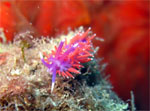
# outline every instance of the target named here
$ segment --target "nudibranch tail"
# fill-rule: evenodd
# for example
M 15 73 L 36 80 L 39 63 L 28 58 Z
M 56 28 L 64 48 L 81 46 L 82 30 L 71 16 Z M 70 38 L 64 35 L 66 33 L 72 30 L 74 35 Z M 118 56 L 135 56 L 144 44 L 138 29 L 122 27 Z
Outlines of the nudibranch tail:
M 52 82 L 51 91 L 52 93 L 54 88 L 56 75 L 56 70 L 53 70 L 52 78 Z

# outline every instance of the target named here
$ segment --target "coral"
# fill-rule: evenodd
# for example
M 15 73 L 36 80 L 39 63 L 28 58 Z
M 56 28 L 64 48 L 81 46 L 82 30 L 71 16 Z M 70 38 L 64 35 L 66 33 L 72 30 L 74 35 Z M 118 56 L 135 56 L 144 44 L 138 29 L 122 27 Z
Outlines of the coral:
M 0 65 L 6 62 L 6 59 L 8 55 L 8 53 L 0 53 Z
M 0 48 L 2 48 L 1 54 L 8 53 L 6 60 L 3 64 L 0 65 L 0 110 L 3 111 L 46 111 L 79 111 L 77 110 L 84 111 L 121 111 L 128 110 L 128 103 L 123 102 L 112 90 L 112 87 L 107 81 L 103 75 L 106 64 L 102 64 L 100 61 L 103 59 L 96 59 L 94 56 L 91 61 L 80 64 L 84 67 L 81 67 L 80 70 L 81 74 L 75 74 L 73 78 L 68 79 L 68 78 L 57 77 L 55 83 L 55 87 L 52 94 L 51 91 L 51 84 L 52 78 L 47 71 L 47 69 L 43 64 L 40 57 L 39 52 L 44 52 L 48 55 L 50 50 L 55 50 L 56 45 L 58 51 L 60 45 L 65 38 L 67 38 L 67 44 L 71 43 L 72 45 L 68 47 L 72 47 L 76 42 L 76 39 L 72 38 L 80 32 L 84 32 L 82 27 L 76 31 L 72 31 L 67 35 L 60 35 L 59 38 L 53 39 L 46 38 L 36 39 L 32 39 L 32 46 L 24 48 L 24 55 L 26 59 L 25 62 L 22 56 L 22 47 L 20 44 L 23 40 L 17 40 L 13 43 L 7 44 L 1 44 Z M 91 43 L 91 47 L 94 52 L 89 52 L 93 55 L 96 54 L 97 48 L 93 48 Z M 57 53 L 57 51 L 52 53 L 52 55 Z M 92 32 L 89 30 L 88 35 Z M 77 40 L 83 40 L 77 38 Z M 45 58 L 43 59 L 47 62 Z M 61 47 L 64 48 L 64 46 Z

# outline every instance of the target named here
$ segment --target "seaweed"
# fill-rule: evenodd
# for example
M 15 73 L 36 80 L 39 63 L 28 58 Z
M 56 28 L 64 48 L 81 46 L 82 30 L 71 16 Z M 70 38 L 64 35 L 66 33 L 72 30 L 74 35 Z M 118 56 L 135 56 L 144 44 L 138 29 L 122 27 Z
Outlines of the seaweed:
M 81 73 L 82 74 L 74 75 L 75 78 L 64 78 L 57 76 L 54 89 L 51 94 L 51 81 L 52 79 L 47 70 L 42 63 L 40 57 L 39 52 L 49 52 L 50 50 L 54 50 L 54 46 L 58 46 L 61 40 L 65 38 L 69 40 L 80 31 L 83 31 L 83 28 L 80 28 L 76 31 L 72 31 L 67 35 L 60 35 L 59 38 L 53 39 L 46 38 L 36 39 L 32 39 L 32 47 L 28 48 L 28 43 L 25 42 L 23 46 L 17 45 L 20 44 L 22 40 L 16 41 L 10 44 L 1 44 L 0 48 L 4 48 L 2 53 L 8 53 L 5 63 L 1 64 L 0 69 L 0 110 L 3 111 L 62 111 L 119 111 L 125 111 L 129 110 L 129 104 L 123 101 L 112 91 L 112 87 L 105 76 L 105 70 L 106 64 L 101 62 L 103 59 L 94 57 L 91 61 L 81 64 L 85 67 L 80 69 Z M 95 48 L 93 54 L 97 53 L 96 52 L 97 48 Z M 24 60 L 22 58 L 24 54 Z M 26 51 L 23 53 L 24 49 Z

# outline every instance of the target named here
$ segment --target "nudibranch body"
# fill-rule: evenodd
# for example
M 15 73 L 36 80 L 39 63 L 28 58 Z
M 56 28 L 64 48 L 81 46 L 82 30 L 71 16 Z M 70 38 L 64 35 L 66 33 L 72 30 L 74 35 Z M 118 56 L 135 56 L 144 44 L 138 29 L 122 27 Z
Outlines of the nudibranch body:
M 40 54 L 42 63 L 48 68 L 48 71 L 51 75 L 52 73 L 52 81 L 51 92 L 53 91 L 55 82 L 56 74 L 60 74 L 58 75 L 68 78 L 70 77 L 73 78 L 75 77 L 71 73 L 80 74 L 80 68 L 81 68 L 84 66 L 80 64 L 83 63 L 84 63 L 92 60 L 93 54 L 90 53 L 94 51 L 92 49 L 92 45 L 91 41 L 95 36 L 96 35 L 88 36 L 90 29 L 90 28 L 85 32 L 80 32 L 70 40 L 70 41 L 67 45 L 67 41 L 66 39 L 60 42 L 59 46 L 57 48 L 55 45 L 55 50 L 51 50 L 53 51 L 49 54 L 46 53 Z M 43 56 L 44 54 L 44 58 Z

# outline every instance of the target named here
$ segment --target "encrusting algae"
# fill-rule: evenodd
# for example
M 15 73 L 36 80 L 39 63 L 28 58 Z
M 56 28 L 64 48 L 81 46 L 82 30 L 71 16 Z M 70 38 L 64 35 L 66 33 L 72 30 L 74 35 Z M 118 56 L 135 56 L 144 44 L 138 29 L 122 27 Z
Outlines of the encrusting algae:
M 96 59 L 94 56 L 98 48 L 94 49 L 91 41 L 95 35 L 93 36 L 90 30 L 84 32 L 83 27 L 80 27 L 77 31 L 70 31 L 69 34 L 60 36 L 55 39 L 41 37 L 41 39 L 33 39 L 29 32 L 23 33 L 18 36 L 25 39 L 15 39 L 13 43 L 7 44 L 1 44 L 0 47 L 2 49 L 0 53 L 0 111 L 123 111 L 128 110 L 128 104 L 119 99 L 115 93 L 111 90 L 112 88 L 111 86 L 103 76 L 106 64 L 101 64 L 101 59 Z M 26 39 L 27 36 L 32 38 L 32 43 L 29 43 Z M 56 74 L 61 75 L 56 78 Z M 55 83 L 55 86 L 51 85 Z

